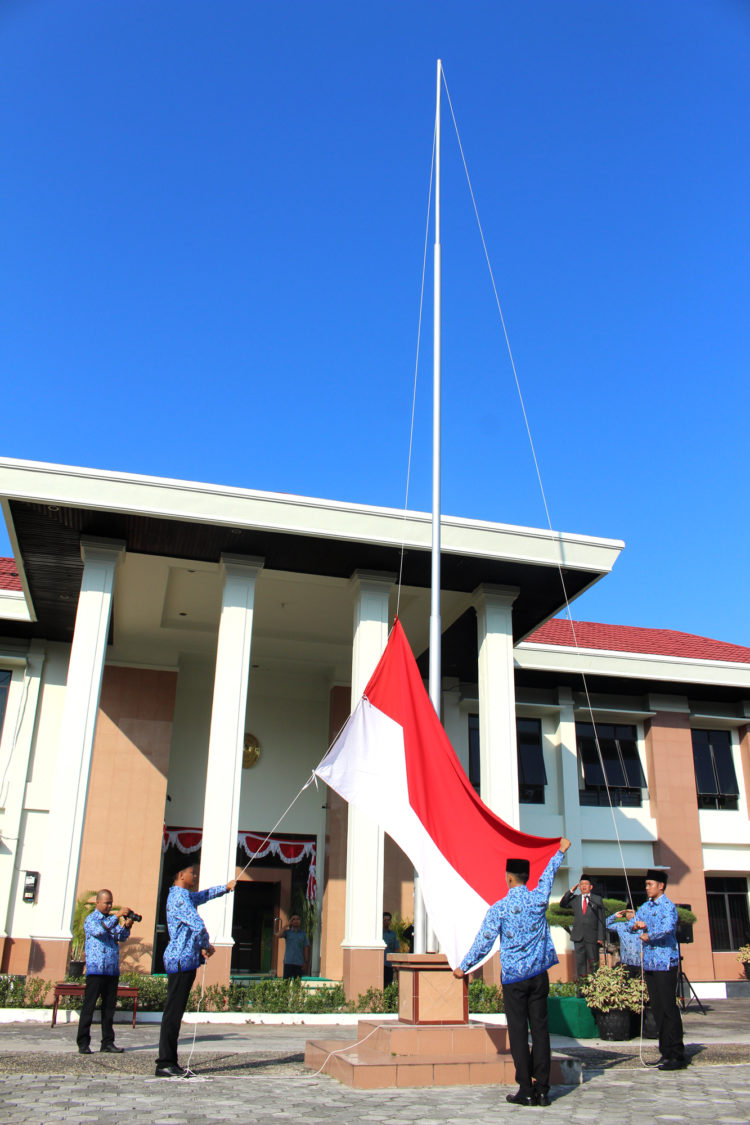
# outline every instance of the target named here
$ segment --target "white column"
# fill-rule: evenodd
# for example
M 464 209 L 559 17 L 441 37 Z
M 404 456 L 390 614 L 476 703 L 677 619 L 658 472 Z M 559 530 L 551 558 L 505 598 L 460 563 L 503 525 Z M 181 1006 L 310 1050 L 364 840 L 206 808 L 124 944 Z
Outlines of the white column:
M 384 948 L 382 933 L 384 843 L 382 829 L 368 816 L 350 805 L 348 811 L 345 929 L 343 948 Z M 390 574 L 376 574 L 359 571 L 352 577 L 352 587 L 355 599 L 354 614 L 352 669 L 352 708 L 358 702 L 385 648 L 389 629 L 389 596 L 395 578 Z
M 257 576 L 264 563 L 264 559 L 224 554 L 221 560 L 223 585 L 209 741 L 203 820 L 203 833 L 201 859 L 201 888 L 228 882 L 235 875 L 239 810 L 255 590 Z M 214 945 L 233 946 L 232 923 L 234 897 L 229 895 L 206 904 L 201 910 Z
M 44 642 L 35 640 L 30 643 L 23 666 L 14 669 L 9 692 L 0 748 L 3 783 L 0 789 L 0 806 L 5 808 L 2 825 L 3 839 L 3 853 L 0 862 L 0 940 L 8 935 L 12 922 L 19 878 L 23 882 L 22 872 L 18 871 L 18 856 L 21 851 L 20 831 L 33 737 L 37 720 L 37 709 L 46 650 Z
M 564 833 L 571 841 L 571 846 L 566 856 L 570 884 L 576 883 L 583 868 L 582 826 L 579 790 L 579 771 L 574 708 L 572 692 L 570 688 L 558 688 L 558 702 L 560 707 L 557 737 L 560 755 L 562 783 Z
M 44 866 L 41 878 L 39 897 L 42 932 L 34 936 L 56 939 L 71 939 L 70 926 L 74 910 L 92 753 L 111 614 L 116 566 L 124 555 L 124 543 L 81 538 L 81 553 L 84 565 L 69 664 L 52 791 Z
M 478 670 L 480 749 L 480 794 L 484 803 L 507 823 L 516 828 L 520 827 L 513 650 L 512 607 L 519 593 L 516 587 L 481 585 L 474 593 L 478 627 Z

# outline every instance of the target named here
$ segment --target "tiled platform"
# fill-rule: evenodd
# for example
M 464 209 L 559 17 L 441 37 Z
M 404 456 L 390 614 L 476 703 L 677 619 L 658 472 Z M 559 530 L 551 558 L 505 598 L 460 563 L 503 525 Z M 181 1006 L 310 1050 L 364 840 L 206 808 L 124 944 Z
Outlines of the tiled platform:
M 514 1085 L 515 1081 L 514 1065 L 508 1049 L 506 1028 L 464 1023 L 435 1027 L 396 1023 L 380 1025 L 376 1020 L 363 1020 L 359 1022 L 356 1039 L 347 1041 L 323 1039 L 307 1041 L 304 1064 L 312 1069 L 327 1074 L 356 1089 L 496 1084 Z M 581 1082 L 580 1061 L 553 1055 L 551 1082 L 558 1085 L 572 1085 Z

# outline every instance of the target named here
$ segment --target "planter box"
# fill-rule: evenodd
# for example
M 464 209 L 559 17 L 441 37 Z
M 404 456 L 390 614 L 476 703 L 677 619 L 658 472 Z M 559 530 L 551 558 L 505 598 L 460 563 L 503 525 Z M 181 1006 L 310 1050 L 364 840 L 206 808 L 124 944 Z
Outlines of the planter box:
M 598 1038 L 599 1034 L 595 1018 L 584 999 L 577 997 L 548 997 L 548 1021 L 550 1033 L 568 1036 L 579 1039 Z

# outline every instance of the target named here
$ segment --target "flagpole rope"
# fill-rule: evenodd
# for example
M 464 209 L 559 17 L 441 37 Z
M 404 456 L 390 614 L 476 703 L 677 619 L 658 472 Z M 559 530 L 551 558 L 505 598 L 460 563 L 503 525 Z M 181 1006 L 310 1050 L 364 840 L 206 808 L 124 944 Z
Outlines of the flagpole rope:
M 265 838 L 242 869 L 235 879 L 239 880 L 255 859 L 262 854 L 265 847 L 277 828 L 305 790 L 316 781 L 316 768 L 278 819 Z M 191 1048 L 185 1073 L 180 1076 L 179 1080 L 193 1079 L 197 1077 L 190 1067 L 195 1048 L 198 1023 L 196 1020 L 194 1027 Z M 201 977 L 200 995 L 196 1010 L 196 1014 L 200 1013 L 202 1007 L 205 991 L 206 960 L 204 960 Z M 339 731 L 318 765 L 320 765 L 338 737 Z
M 329 1060 L 335 1056 L 342 1055 L 359 1047 L 380 1030 L 387 1030 L 393 1027 L 392 1023 L 378 1024 L 365 1036 L 360 1040 L 328 1053 L 318 1070 L 311 1074 L 301 1075 L 292 1075 L 283 1079 L 287 1081 L 309 1081 L 319 1077 Z M 184 1074 L 178 1077 L 166 1081 L 181 1082 L 188 1080 L 211 1081 L 211 1078 L 198 1075 L 190 1069 L 190 1063 L 192 1059 L 198 1024 L 196 1020 L 194 1027 L 193 1045 Z M 254 1080 L 262 1076 L 272 1081 L 276 1076 L 263 1076 L 253 1075 Z M 149 1082 L 162 1082 L 166 1079 L 158 1078 L 145 1080 Z M 201 1001 L 203 996 L 203 986 L 202 984 Z M 221 1078 L 229 1076 L 217 1076 Z
M 413 390 L 405 491 L 404 509 L 402 519 L 402 534 L 397 591 L 396 618 L 399 614 L 405 551 L 406 526 L 412 459 L 419 360 L 426 270 L 426 266 L 432 198 L 435 159 L 436 131 L 434 128 L 428 196 L 422 271 L 420 290 L 419 310 L 414 371 Z
M 446 78 L 443 69 L 443 80 L 475 216 L 505 341 L 540 491 L 549 530 L 554 533 L 544 484 L 515 360 L 513 353 L 482 225 Z M 629 899 L 632 904 L 632 895 L 623 853 L 621 840 L 616 821 L 610 788 L 605 767 L 586 676 L 582 669 L 581 674 L 587 709 L 590 715 L 597 751 L 601 765 L 617 844 Z M 557 566 L 567 615 L 577 656 L 581 653 L 571 612 L 567 588 L 561 562 L 558 557 Z
M 503 333 L 542 500 L 549 530 L 554 534 L 548 501 L 516 364 L 481 221 L 445 73 L 443 69 L 443 81 L 480 237 Z M 594 735 L 594 739 L 604 781 L 611 818 L 630 907 L 634 905 L 632 893 L 607 772 L 604 761 L 586 674 L 582 668 L 581 675 L 583 689 Z M 568 621 L 576 654 L 580 657 L 581 651 L 571 611 L 568 593 L 561 561 L 558 556 L 557 567 Z M 641 1021 L 639 1051 L 640 1062 L 645 1066 L 643 1059 L 643 1025 L 644 1019 L 643 994 L 645 985 L 643 965 L 643 951 L 641 947 Z

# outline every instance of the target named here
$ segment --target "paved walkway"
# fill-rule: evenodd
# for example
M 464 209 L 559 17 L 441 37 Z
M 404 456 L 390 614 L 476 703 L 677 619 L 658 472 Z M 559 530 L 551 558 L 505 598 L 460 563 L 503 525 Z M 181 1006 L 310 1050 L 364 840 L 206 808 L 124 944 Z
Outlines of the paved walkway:
M 552 1088 L 553 1107 L 530 1110 L 505 1104 L 506 1089 L 497 1086 L 355 1092 L 324 1076 L 310 1076 L 300 1058 L 307 1038 L 350 1038 L 351 1028 L 276 1027 L 199 1025 L 193 1049 L 193 1027 L 183 1028 L 180 1059 L 184 1064 L 193 1050 L 192 1065 L 200 1077 L 192 1081 L 158 1080 L 152 1077 L 159 1025 L 117 1025 L 118 1042 L 127 1049 L 122 1056 L 79 1056 L 75 1050 L 75 1025 L 54 1028 L 28 1024 L 0 1025 L 0 1120 L 5 1125 L 75 1125 L 79 1122 L 101 1122 L 110 1125 L 207 1125 L 218 1122 L 266 1125 L 270 1122 L 341 1123 L 373 1122 L 382 1125 L 474 1125 L 542 1115 L 565 1125 L 598 1125 L 610 1119 L 621 1125 L 641 1125 L 652 1122 L 685 1122 L 694 1125 L 747 1125 L 750 1115 L 750 1005 L 746 1000 L 713 1002 L 706 1017 L 693 1010 L 685 1015 L 686 1040 L 693 1062 L 685 1072 L 659 1073 L 641 1066 L 638 1041 L 620 1044 L 554 1038 L 555 1045 L 584 1059 L 584 1084 L 575 1088 Z M 654 1058 L 657 1053 L 652 1041 L 645 1041 L 643 1058 Z

